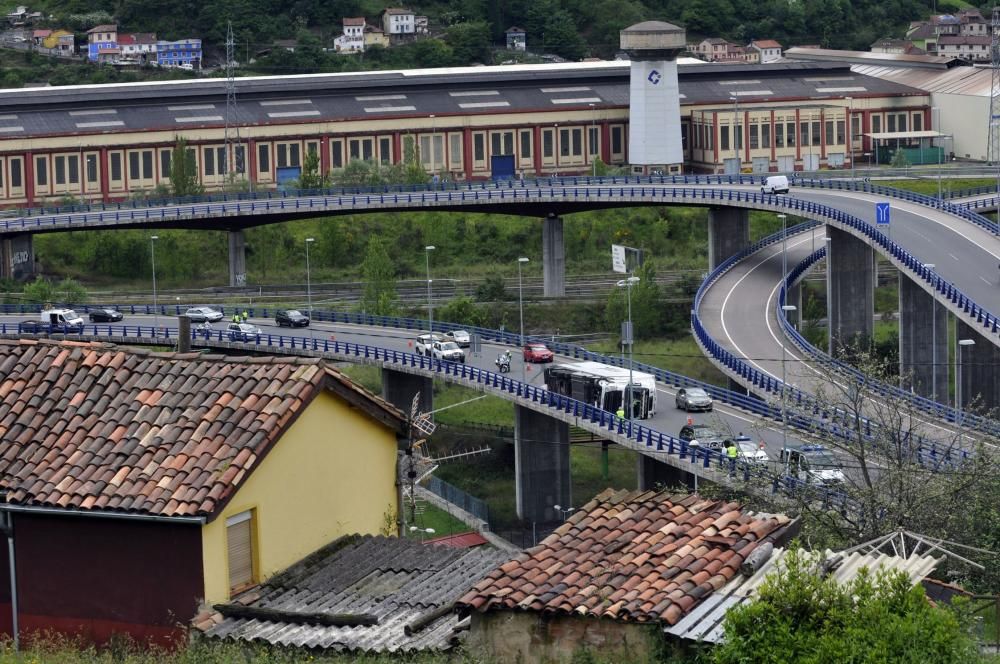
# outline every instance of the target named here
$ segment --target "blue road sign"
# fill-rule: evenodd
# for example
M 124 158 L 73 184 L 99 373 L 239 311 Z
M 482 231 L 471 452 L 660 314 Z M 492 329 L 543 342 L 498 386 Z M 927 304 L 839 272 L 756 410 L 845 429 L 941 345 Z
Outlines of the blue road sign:
M 890 225 L 890 203 L 888 202 L 875 203 L 875 211 L 876 221 L 878 225 Z

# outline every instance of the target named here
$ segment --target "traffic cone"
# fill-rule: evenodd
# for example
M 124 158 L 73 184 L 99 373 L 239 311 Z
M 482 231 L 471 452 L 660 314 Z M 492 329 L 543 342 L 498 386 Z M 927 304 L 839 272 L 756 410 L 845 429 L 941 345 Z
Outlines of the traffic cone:
M 692 425 L 693 423 L 693 418 L 689 416 L 687 419 L 687 425 Z

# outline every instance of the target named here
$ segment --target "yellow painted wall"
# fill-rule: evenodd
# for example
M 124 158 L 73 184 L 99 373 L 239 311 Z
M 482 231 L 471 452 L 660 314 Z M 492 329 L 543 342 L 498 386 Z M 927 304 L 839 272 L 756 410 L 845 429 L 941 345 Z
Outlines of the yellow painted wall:
M 221 514 L 203 528 L 203 564 L 206 598 L 209 603 L 223 602 L 229 598 L 226 533 L 226 519 L 249 509 L 255 509 L 254 540 L 256 581 L 264 580 L 340 536 L 349 533 L 377 534 L 382 529 L 387 511 L 396 509 L 395 464 L 397 447 L 395 433 L 348 406 L 336 397 L 324 392 L 311 403 L 246 481 Z

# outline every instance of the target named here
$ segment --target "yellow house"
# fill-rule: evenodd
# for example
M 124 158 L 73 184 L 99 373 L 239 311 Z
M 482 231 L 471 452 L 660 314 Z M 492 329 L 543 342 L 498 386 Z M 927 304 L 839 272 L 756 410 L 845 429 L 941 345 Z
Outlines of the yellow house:
M 390 44 L 388 36 L 378 27 L 370 25 L 365 25 L 364 32 L 364 47 L 366 49 L 372 46 L 379 46 L 388 48 Z
M 13 521 L 18 603 L 0 597 L 0 613 L 16 604 L 22 631 L 63 629 L 101 643 L 117 633 L 167 643 L 181 635 L 180 627 L 205 603 L 217 603 L 287 567 L 345 534 L 394 534 L 397 509 L 397 445 L 406 423 L 400 411 L 318 359 L 156 353 L 93 343 L 25 339 L 0 342 L 0 517 Z M 6 550 L 0 553 L 0 589 L 12 586 L 3 576 L 10 567 Z
M 45 48 L 53 49 L 58 47 L 60 42 L 60 38 L 69 36 L 73 36 L 73 33 L 63 29 L 55 29 L 48 36 L 43 39 L 42 46 Z

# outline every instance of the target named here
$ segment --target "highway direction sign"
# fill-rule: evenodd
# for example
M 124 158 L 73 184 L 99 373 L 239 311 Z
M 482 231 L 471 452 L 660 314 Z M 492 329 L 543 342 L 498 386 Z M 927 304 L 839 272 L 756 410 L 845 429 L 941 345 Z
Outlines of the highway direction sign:
M 890 225 L 890 202 L 881 202 L 875 204 L 875 213 L 877 225 Z

